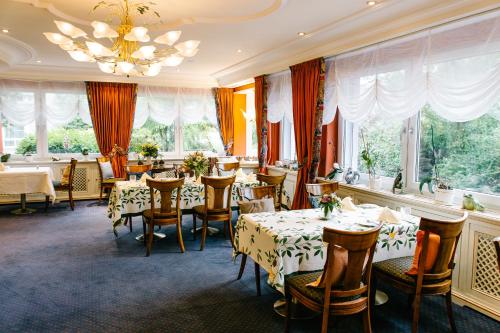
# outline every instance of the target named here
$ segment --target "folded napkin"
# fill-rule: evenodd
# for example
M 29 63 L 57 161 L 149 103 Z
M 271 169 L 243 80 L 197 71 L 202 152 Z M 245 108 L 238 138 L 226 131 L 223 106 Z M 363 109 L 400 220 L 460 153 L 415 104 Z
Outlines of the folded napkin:
M 390 210 L 388 207 L 384 207 L 380 213 L 379 218 L 378 216 L 378 221 L 385 223 L 392 224 L 398 224 L 400 223 L 399 219 L 396 215 L 394 211 Z
M 236 172 L 235 173 L 236 178 L 246 178 L 246 174 L 243 172 L 242 168 L 238 168 Z
M 149 174 L 145 173 L 144 172 L 140 179 L 140 183 L 141 182 L 145 184 L 147 180 L 148 179 L 152 179 L 151 175 L 150 177 Z
M 4 171 L 5 169 L 5 167 L 3 163 L 0 163 L 0 171 Z
M 351 197 L 346 197 L 341 200 L 341 204 L 342 210 L 350 211 L 354 211 L 357 209 L 353 202 Z
M 247 175 L 246 178 L 247 181 L 250 182 L 256 181 L 256 174 L 252 173 L 251 173 Z

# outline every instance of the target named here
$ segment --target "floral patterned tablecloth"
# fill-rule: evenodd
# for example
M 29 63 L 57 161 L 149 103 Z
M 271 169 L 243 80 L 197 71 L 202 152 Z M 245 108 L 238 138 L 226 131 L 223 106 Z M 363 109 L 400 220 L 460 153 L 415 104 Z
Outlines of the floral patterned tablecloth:
M 243 253 L 247 254 L 264 269 L 269 273 L 268 283 L 284 294 L 284 280 L 286 275 L 302 271 L 322 270 L 326 259 L 326 247 L 322 240 L 323 227 L 328 227 L 336 229 L 358 231 L 367 230 L 375 226 L 382 208 L 374 205 L 366 208 L 358 207 L 356 211 L 348 211 L 338 212 L 329 220 L 325 221 L 320 219 L 322 213 L 320 209 L 313 209 L 286 211 L 271 213 L 247 214 L 240 216 L 236 226 L 235 237 L 235 249 L 234 256 Z M 400 219 L 400 224 L 384 224 L 381 229 L 374 257 L 374 261 L 413 255 L 415 246 L 415 237 L 420 218 L 412 216 L 404 216 L 394 212 Z
M 110 195 L 109 200 L 107 213 L 113 224 L 113 229 L 123 224 L 125 215 L 139 214 L 150 207 L 150 192 L 145 183 L 138 181 L 118 181 L 115 185 Z M 204 204 L 204 187 L 201 183 L 187 182 L 183 186 L 181 192 L 181 209 L 191 209 L 195 206 Z M 240 199 L 238 191 L 243 187 L 251 187 L 258 186 L 260 182 L 254 181 L 247 182 L 235 182 L 232 191 L 232 205 L 237 207 L 237 203 Z M 159 207 L 160 201 L 160 196 L 158 193 L 155 198 Z M 174 191 L 172 198 L 173 202 L 176 198 L 176 191 Z M 283 193 L 283 197 L 288 199 L 286 193 Z

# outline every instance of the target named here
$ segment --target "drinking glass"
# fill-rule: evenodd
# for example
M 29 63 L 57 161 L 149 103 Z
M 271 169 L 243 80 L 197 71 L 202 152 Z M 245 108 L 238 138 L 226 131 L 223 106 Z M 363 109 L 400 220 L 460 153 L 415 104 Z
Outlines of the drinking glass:
M 137 179 L 137 175 L 135 174 L 131 174 L 130 176 L 129 174 L 130 181 L 135 182 Z

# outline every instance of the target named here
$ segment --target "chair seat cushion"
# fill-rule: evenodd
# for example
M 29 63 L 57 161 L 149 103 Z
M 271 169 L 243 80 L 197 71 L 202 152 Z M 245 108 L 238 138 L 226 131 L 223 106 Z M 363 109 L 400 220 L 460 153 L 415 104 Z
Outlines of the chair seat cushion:
M 402 257 L 398 258 L 390 259 L 384 261 L 373 263 L 373 267 L 374 271 L 380 271 L 393 277 L 403 282 L 411 284 L 415 284 L 415 279 L 405 273 L 411 267 L 413 260 L 413 256 L 406 257 Z
M 194 206 L 193 209 L 195 213 L 199 215 L 203 215 L 205 211 L 205 206 L 203 205 L 197 205 L 199 206 Z
M 308 284 L 317 280 L 322 275 L 322 271 L 318 271 L 316 272 L 308 273 L 293 275 L 285 278 L 285 285 L 298 291 L 303 295 L 312 300 L 318 303 L 323 303 L 325 290 L 322 288 L 309 287 Z M 360 294 L 355 296 L 340 298 L 335 298 L 332 300 L 336 303 L 341 302 L 351 301 L 360 298 Z

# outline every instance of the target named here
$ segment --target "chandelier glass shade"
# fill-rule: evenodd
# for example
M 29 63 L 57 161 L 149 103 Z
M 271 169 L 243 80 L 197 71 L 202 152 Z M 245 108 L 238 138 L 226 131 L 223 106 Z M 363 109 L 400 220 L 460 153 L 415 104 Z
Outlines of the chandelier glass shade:
M 59 21 L 54 21 L 60 33 L 44 32 L 45 37 L 52 43 L 67 51 L 71 58 L 80 62 L 96 62 L 101 71 L 108 74 L 132 76 L 158 76 L 163 66 L 172 67 L 180 65 L 186 57 L 192 57 L 197 54 L 200 41 L 192 40 L 177 43 L 181 36 L 181 31 L 169 31 L 157 37 L 151 42 L 151 37 L 147 28 L 140 26 L 134 26 L 130 12 L 134 7 L 141 15 L 150 8 L 140 3 L 129 4 L 129 0 L 125 0 L 118 4 L 110 5 L 118 9 L 117 15 L 119 19 L 119 26 L 113 27 L 104 22 L 94 21 L 90 24 L 94 29 L 92 38 L 83 30 L 67 22 Z M 151 43 L 146 45 L 140 43 Z M 155 11 L 156 16 L 160 15 Z

